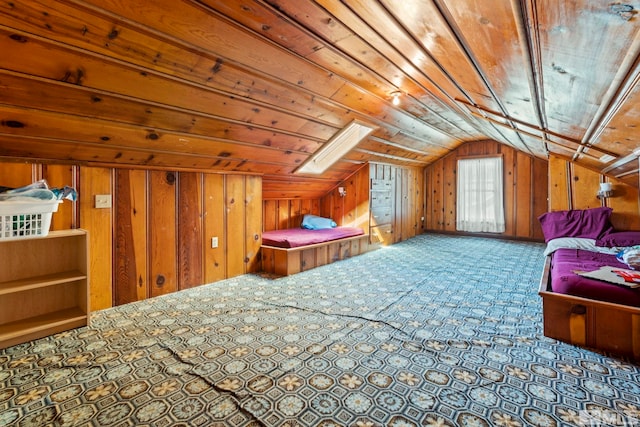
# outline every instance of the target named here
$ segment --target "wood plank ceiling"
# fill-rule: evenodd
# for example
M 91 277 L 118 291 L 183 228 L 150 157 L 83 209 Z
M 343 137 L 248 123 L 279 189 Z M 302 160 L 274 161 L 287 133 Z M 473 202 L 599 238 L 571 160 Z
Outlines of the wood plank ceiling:
M 620 2 L 585 0 L 158 0 L 4 0 L 0 4 L 0 156 L 101 165 L 246 172 L 264 175 L 265 198 L 314 197 L 321 196 L 367 161 L 423 167 L 466 141 L 492 139 L 543 159 L 552 152 L 637 186 L 640 115 L 640 0 Z M 294 175 L 295 169 L 354 118 L 376 126 L 374 133 L 321 176 Z M 391 94 L 400 90 L 400 106 L 393 105 Z

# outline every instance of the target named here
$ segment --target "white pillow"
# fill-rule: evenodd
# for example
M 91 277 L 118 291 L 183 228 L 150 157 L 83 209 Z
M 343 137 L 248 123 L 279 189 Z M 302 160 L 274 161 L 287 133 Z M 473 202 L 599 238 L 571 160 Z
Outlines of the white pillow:
M 591 238 L 569 237 L 563 237 L 550 240 L 545 248 L 544 255 L 547 256 L 551 254 L 557 250 L 562 248 L 587 250 L 595 252 L 610 254 L 616 254 L 620 251 L 616 248 L 600 247 L 595 244 L 596 240 Z

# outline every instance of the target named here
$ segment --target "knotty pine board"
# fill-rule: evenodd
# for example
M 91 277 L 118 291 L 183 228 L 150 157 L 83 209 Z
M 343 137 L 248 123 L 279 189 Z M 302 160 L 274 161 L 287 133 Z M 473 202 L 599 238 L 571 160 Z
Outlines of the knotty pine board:
M 203 277 L 203 258 L 202 241 L 204 240 L 203 231 L 202 179 L 202 174 L 183 172 L 178 175 L 177 209 L 178 221 L 178 289 L 185 289 L 200 285 L 204 282 Z

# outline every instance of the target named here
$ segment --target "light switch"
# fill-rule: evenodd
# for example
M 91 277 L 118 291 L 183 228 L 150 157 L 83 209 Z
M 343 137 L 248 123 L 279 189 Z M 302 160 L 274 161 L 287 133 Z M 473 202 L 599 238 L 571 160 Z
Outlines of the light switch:
M 111 195 L 106 194 L 108 195 L 95 195 L 95 208 L 111 208 L 112 204 L 112 202 Z
M 211 242 L 211 247 L 213 248 L 217 248 L 218 246 L 218 237 L 212 237 Z

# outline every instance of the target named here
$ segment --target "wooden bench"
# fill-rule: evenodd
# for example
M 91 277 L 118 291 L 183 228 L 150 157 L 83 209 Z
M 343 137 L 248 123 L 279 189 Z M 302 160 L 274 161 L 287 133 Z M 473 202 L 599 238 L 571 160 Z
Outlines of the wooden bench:
M 640 308 L 557 293 L 553 292 L 550 279 L 551 257 L 548 255 L 540 282 L 539 294 L 542 298 L 543 304 L 543 313 L 544 335 L 573 345 L 595 349 L 627 357 L 633 361 L 640 362 Z
M 260 246 L 261 255 L 262 271 L 281 276 L 287 276 L 341 260 L 367 252 L 378 245 L 369 245 L 369 235 L 365 235 L 343 238 L 330 241 L 291 248 L 283 248 L 265 245 Z

